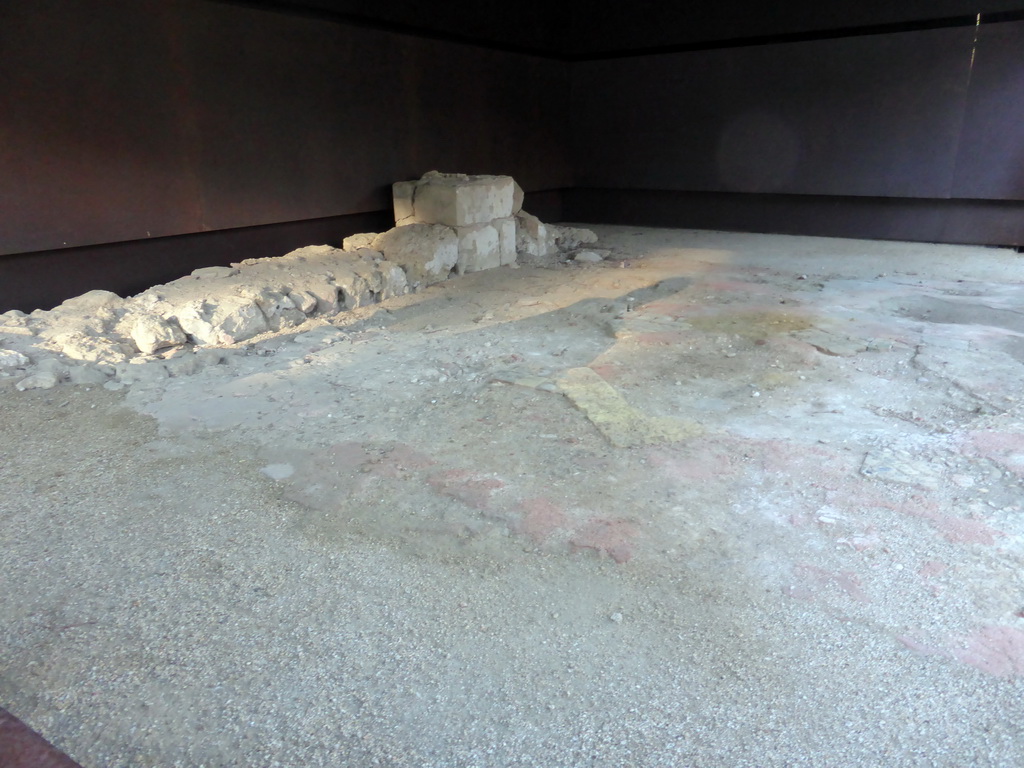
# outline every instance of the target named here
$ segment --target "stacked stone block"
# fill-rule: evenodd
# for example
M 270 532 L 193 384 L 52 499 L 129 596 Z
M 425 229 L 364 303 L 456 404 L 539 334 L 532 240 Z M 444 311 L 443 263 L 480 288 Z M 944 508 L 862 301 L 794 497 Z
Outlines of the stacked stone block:
M 396 225 L 400 227 L 411 225 L 441 225 L 453 229 L 458 245 L 458 255 L 454 270 L 459 274 L 493 268 L 514 263 L 516 259 L 516 216 L 522 207 L 522 191 L 510 176 L 476 176 L 430 172 L 417 181 L 398 182 L 393 185 L 393 196 Z

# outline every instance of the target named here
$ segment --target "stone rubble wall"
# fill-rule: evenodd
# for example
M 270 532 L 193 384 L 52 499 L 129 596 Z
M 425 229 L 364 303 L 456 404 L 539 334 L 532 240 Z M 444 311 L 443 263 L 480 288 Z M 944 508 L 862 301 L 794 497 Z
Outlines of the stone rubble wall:
M 63 381 L 114 388 L 145 379 L 146 362 L 160 362 L 149 371 L 160 377 L 190 375 L 209 363 L 223 362 L 223 351 L 262 334 L 298 328 L 313 318 L 328 318 L 342 312 L 382 301 L 470 272 L 515 265 L 518 257 L 531 260 L 572 258 L 579 262 L 602 260 L 601 253 L 580 248 L 597 240 L 590 230 L 549 226 L 522 210 L 523 192 L 511 177 L 429 173 L 416 181 L 397 182 L 393 187 L 396 227 L 383 233 L 363 233 L 346 238 L 341 249 L 325 245 L 307 246 L 276 258 L 248 259 L 228 267 L 208 267 L 126 299 L 102 290 L 89 291 L 49 311 L 37 310 L 27 314 L 14 310 L 0 314 L 0 377 L 19 377 L 18 389 L 49 388 Z

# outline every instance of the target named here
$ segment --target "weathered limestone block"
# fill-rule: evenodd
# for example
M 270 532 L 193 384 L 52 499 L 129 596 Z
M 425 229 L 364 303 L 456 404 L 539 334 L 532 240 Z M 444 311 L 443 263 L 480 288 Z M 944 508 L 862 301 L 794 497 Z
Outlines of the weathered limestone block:
M 317 314 L 336 314 L 341 307 L 338 289 L 329 274 L 311 271 L 307 274 L 294 276 L 291 281 L 291 291 L 289 295 L 292 299 L 294 304 L 307 316 Z M 312 296 L 312 308 L 308 298 Z
M 516 223 L 514 217 L 508 217 L 497 219 L 491 224 L 498 230 L 499 240 L 500 264 L 503 266 L 515 263 L 517 254 L 516 247 Z
M 373 243 L 373 249 L 382 252 L 386 260 L 401 267 L 405 271 L 409 283 L 428 285 L 445 280 L 457 263 L 459 254 L 458 239 L 454 231 L 447 226 L 415 223 L 406 226 L 398 227 L 381 234 Z
M 212 305 L 202 300 L 191 301 L 177 313 L 177 319 L 181 327 L 201 344 L 206 345 L 233 344 L 255 336 L 268 330 L 267 319 L 254 300 L 238 296 L 225 296 L 218 299 L 219 303 Z
M 367 263 L 357 258 L 353 258 L 349 264 L 340 264 L 333 270 L 335 286 L 340 290 L 345 309 L 349 310 L 374 303 L 381 287 L 381 276 L 372 263 Z
M 153 315 L 146 314 L 138 316 L 132 324 L 130 333 L 133 341 L 140 351 L 145 354 L 152 354 L 159 350 L 184 345 L 187 341 L 187 336 L 175 321 L 166 319 Z
M 29 316 L 18 310 L 10 310 L 0 314 L 0 334 L 11 336 L 31 336 L 35 335 L 35 331 L 29 326 Z
M 85 385 L 96 386 L 104 384 L 108 379 L 107 375 L 97 367 L 87 364 L 75 365 L 68 366 L 68 376 L 71 383 L 75 385 Z
M 518 214 L 522 209 L 525 197 L 524 192 L 517 182 L 513 181 L 513 202 L 512 215 Z
M 268 287 L 262 288 L 246 288 L 241 291 L 241 296 L 255 302 L 265 317 L 269 328 L 274 331 L 290 328 L 305 322 L 306 314 L 296 307 L 287 292 Z
M 516 250 L 524 255 L 534 257 L 544 257 L 550 255 L 555 249 L 554 238 L 550 236 L 547 226 L 536 217 L 524 211 L 522 211 L 514 217 L 516 228 Z
M 598 239 L 597 235 L 592 231 L 584 228 L 562 227 L 550 227 L 549 231 L 555 238 L 556 244 L 559 250 L 566 251 L 571 251 L 577 249 L 582 245 L 595 243 Z
M 308 291 L 300 290 L 293 290 L 288 293 L 288 298 L 292 301 L 293 305 L 305 315 L 310 315 L 317 309 L 317 297 Z
M 500 237 L 497 228 L 488 223 L 456 228 L 458 239 L 458 260 L 456 269 L 459 274 L 484 270 L 500 266 L 501 262 Z
M 487 223 L 496 218 L 504 218 L 513 215 L 515 181 L 509 176 L 469 176 L 462 174 L 445 174 L 430 172 L 417 182 L 406 182 L 414 185 L 411 193 L 412 216 L 404 215 L 399 219 L 398 213 L 406 214 L 407 208 L 408 185 L 400 187 L 397 193 L 403 197 L 396 198 L 396 222 L 442 224 L 453 227 L 461 227 Z
M 206 280 L 230 277 L 238 274 L 238 268 L 220 266 L 213 266 L 195 269 L 189 275 L 196 279 L 202 279 Z
M 349 252 L 353 252 L 365 248 L 370 248 L 372 243 L 380 233 L 358 233 L 343 239 L 342 250 Z
M 120 362 L 135 354 L 135 351 L 130 343 L 115 337 L 93 335 L 76 331 L 71 331 L 56 334 L 50 338 L 50 344 L 72 360 L 101 363 L 115 363 Z
M 14 350 L 0 349 L 0 370 L 5 369 L 13 369 L 27 366 L 30 362 L 29 358 L 19 352 Z
M 299 262 L 300 263 L 311 262 L 315 263 L 338 252 L 340 250 L 330 245 L 312 245 L 296 249 L 280 257 L 276 257 L 275 260 Z M 272 259 L 264 259 L 262 260 L 246 260 L 240 263 L 245 265 L 262 261 L 268 261 Z
M 401 267 L 384 260 L 378 262 L 377 266 L 381 273 L 382 285 L 379 295 L 381 301 L 397 296 L 405 295 L 408 291 L 408 286 L 406 273 Z
M 170 377 L 170 373 L 166 365 L 160 360 L 147 360 L 143 358 L 136 358 L 116 367 L 118 381 L 124 385 L 150 385 L 159 383 Z
M 66 300 L 53 311 L 66 310 L 77 314 L 84 313 L 94 313 L 102 309 L 112 310 L 123 306 L 124 300 L 115 293 L 104 290 L 93 290 Z
M 30 389 L 49 389 L 55 387 L 59 380 L 57 375 L 51 372 L 38 372 L 20 381 L 16 384 L 16 388 L 20 391 L 24 391 Z
M 402 226 L 408 224 L 415 223 L 413 204 L 417 181 L 400 181 L 392 184 L 394 215 L 396 226 Z

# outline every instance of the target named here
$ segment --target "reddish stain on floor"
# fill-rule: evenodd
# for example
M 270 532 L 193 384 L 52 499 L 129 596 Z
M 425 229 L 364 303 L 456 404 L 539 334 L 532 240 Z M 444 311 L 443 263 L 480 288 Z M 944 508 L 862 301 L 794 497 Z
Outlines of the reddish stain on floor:
M 436 492 L 459 501 L 471 507 L 482 510 L 488 508 L 494 491 L 504 486 L 503 482 L 494 478 L 478 476 L 467 470 L 449 470 L 432 476 L 427 481 Z
M 603 379 L 610 382 L 614 381 L 621 378 L 623 374 L 623 368 L 619 364 L 613 363 L 606 363 L 604 364 L 593 364 L 588 366 Z
M 919 568 L 918 573 L 921 577 L 927 579 L 939 576 L 945 572 L 947 568 L 946 564 L 941 561 L 935 560 L 927 561 Z
M 976 543 L 990 546 L 994 545 L 997 537 L 1006 536 L 1002 532 L 992 528 L 981 520 L 961 518 L 945 515 L 936 515 L 931 521 L 934 527 L 949 541 L 955 543 Z
M 639 311 L 645 315 L 658 315 L 671 317 L 675 319 L 692 315 L 694 313 L 705 309 L 704 305 L 686 302 L 670 301 L 665 300 L 663 301 L 653 301 L 643 306 Z
M 632 558 L 636 538 L 640 530 L 636 523 L 622 519 L 615 520 L 592 518 L 570 538 L 570 547 L 575 550 L 587 549 L 606 554 L 617 563 L 625 563 Z
M 1024 477 L 1024 433 L 1014 432 L 984 431 L 978 431 L 970 433 L 970 447 L 982 456 L 1002 466 L 1007 470 Z
M 687 332 L 675 331 L 656 331 L 637 334 L 631 339 L 637 344 L 643 346 L 677 346 L 692 338 L 692 334 Z
M 403 476 L 410 472 L 426 468 L 436 464 L 430 457 L 404 444 L 394 444 L 380 449 L 367 449 L 365 460 L 361 463 L 360 471 L 366 472 L 383 477 L 390 477 L 394 478 Z
M 863 590 L 860 577 L 853 572 L 848 570 L 833 572 L 818 566 L 807 564 L 796 564 L 793 569 L 795 582 L 788 591 L 789 596 L 797 599 L 808 600 L 813 600 L 824 590 L 830 586 L 836 586 L 847 595 L 857 602 L 868 603 L 870 599 Z
M 648 453 L 648 460 L 651 465 L 660 469 L 671 479 L 679 481 L 707 481 L 712 479 L 728 477 L 736 474 L 741 470 L 735 463 L 744 459 L 744 453 L 738 442 L 720 438 L 698 438 L 689 442 L 680 450 L 655 450 Z
M 541 544 L 557 531 L 566 528 L 568 519 L 563 510 L 545 498 L 533 498 L 524 500 L 518 505 L 523 517 L 515 526 L 516 532 L 529 537 L 537 544 Z
M 933 501 L 916 495 L 901 506 L 900 511 L 911 516 L 926 520 L 948 541 L 953 543 L 993 545 L 997 538 L 1005 536 L 1003 532 L 990 527 L 984 519 L 962 518 L 945 514 L 940 511 L 938 505 Z
M 983 628 L 966 638 L 966 648 L 954 650 L 954 654 L 960 661 L 996 677 L 1007 677 L 1024 676 L 1024 631 L 1012 627 L 996 625 Z

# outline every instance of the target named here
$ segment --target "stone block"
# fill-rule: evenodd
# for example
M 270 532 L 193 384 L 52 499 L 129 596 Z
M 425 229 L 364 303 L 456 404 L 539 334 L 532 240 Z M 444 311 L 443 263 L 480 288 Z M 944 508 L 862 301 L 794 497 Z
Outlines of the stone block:
M 288 293 L 269 287 L 259 288 L 252 286 L 241 289 L 242 296 L 255 302 L 266 318 L 268 327 L 274 331 L 278 331 L 299 325 L 307 320 L 305 313 L 298 309 Z
M 368 248 L 380 233 L 360 233 L 344 238 L 342 248 L 344 251 L 353 252 L 363 248 Z
M 205 345 L 231 344 L 246 340 L 269 330 L 266 317 L 253 299 L 227 296 L 219 299 L 217 304 L 212 305 L 200 300 L 191 302 L 176 316 L 180 326 L 199 343 Z
M 408 286 L 406 273 L 402 268 L 395 264 L 382 260 L 377 265 L 382 277 L 382 285 L 379 296 L 381 301 L 386 300 L 395 296 L 400 296 L 408 293 Z
M 534 257 L 545 257 L 554 251 L 553 239 L 548 232 L 547 226 L 536 217 L 524 211 L 522 211 L 514 217 L 516 226 L 516 250 L 524 255 Z
M 115 363 L 120 362 L 134 355 L 135 351 L 129 342 L 103 336 L 98 336 L 73 331 L 55 335 L 50 340 L 51 344 L 70 359 L 81 361 L 103 363 Z
M 211 266 L 193 270 L 189 275 L 194 278 L 206 280 L 228 278 L 238 274 L 238 268 L 222 266 Z
M 296 249 L 287 253 L 280 257 L 275 258 L 281 262 L 290 261 L 301 263 L 310 262 L 317 263 L 337 252 L 339 249 L 329 245 L 311 245 Z M 266 260 L 245 260 L 241 264 L 254 263 Z
M 493 226 L 497 229 L 499 237 L 499 242 L 500 264 L 503 266 L 515 263 L 517 254 L 516 245 L 516 223 L 514 217 L 508 217 L 497 219 L 493 222 Z
M 56 374 L 49 372 L 39 372 L 28 377 L 20 381 L 16 384 L 16 388 L 20 391 L 32 389 L 50 389 L 56 386 L 59 380 Z
M 143 354 L 152 354 L 159 350 L 182 345 L 188 341 L 184 332 L 174 321 L 147 314 L 139 316 L 132 325 L 130 334 L 135 344 Z
M 77 385 L 87 385 L 96 386 L 103 385 L 108 380 L 108 376 L 98 368 L 91 365 L 84 364 L 68 366 L 68 375 L 71 383 Z
M 549 234 L 554 236 L 556 243 L 558 249 L 565 252 L 576 250 L 582 245 L 595 243 L 598 239 L 597 235 L 591 230 L 583 228 L 565 227 L 555 227 L 553 226 L 549 228 Z
M 525 195 L 523 190 L 517 182 L 513 181 L 513 203 L 512 214 L 514 215 L 521 212 L 524 202 Z
M 395 228 L 379 235 L 374 241 L 373 249 L 382 253 L 386 260 L 401 267 L 405 272 L 409 283 L 427 285 L 446 280 L 458 261 L 459 253 L 459 242 L 454 230 L 446 226 L 421 223 L 415 223 Z
M 459 274 L 484 270 L 497 267 L 501 265 L 500 239 L 498 229 L 490 224 L 479 224 L 477 225 L 457 228 L 456 232 L 458 239 L 458 260 L 456 269 Z
M 296 307 L 306 315 L 329 315 L 336 314 L 341 308 L 338 288 L 328 274 L 311 271 L 309 273 L 296 275 L 291 278 L 290 291 L 289 295 Z M 310 307 L 310 296 L 314 300 Z
M 112 310 L 121 307 L 125 301 L 117 294 L 104 290 L 92 290 L 78 296 L 65 300 L 57 309 L 66 310 L 76 313 L 83 313 L 96 312 L 102 309 Z
M 418 181 L 400 181 L 392 184 L 394 215 L 396 226 L 415 223 L 413 207 L 414 197 Z
M 469 176 L 458 174 L 429 173 L 416 183 L 413 198 L 413 219 L 420 223 L 442 224 L 453 227 L 461 227 L 488 223 L 496 218 L 504 218 L 512 215 L 514 202 L 514 180 L 507 176 Z
M 30 361 L 28 357 L 14 350 L 0 349 L 0 369 L 8 369 L 23 368 L 29 365 Z

